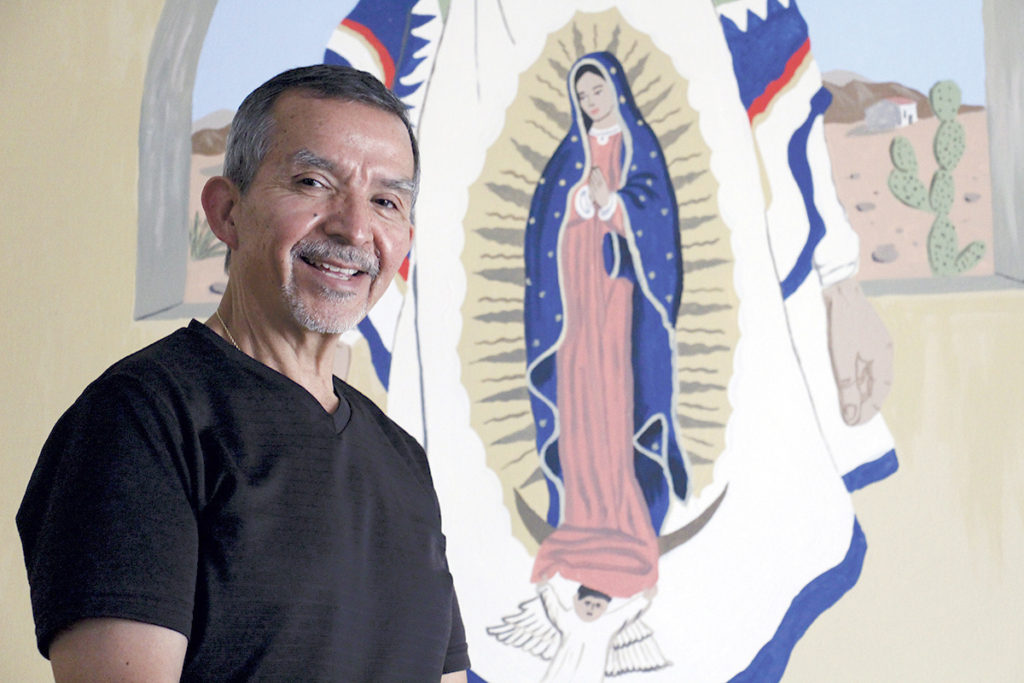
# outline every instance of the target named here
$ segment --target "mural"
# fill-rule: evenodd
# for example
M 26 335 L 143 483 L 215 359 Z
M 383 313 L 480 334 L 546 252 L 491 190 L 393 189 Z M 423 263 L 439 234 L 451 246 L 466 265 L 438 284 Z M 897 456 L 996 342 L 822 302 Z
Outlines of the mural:
M 807 0 L 813 31 L 826 58 L 823 85 L 832 97 L 823 120 L 838 195 L 861 242 L 859 279 L 867 281 L 922 278 L 955 274 L 982 276 L 993 274 L 992 215 L 979 0 L 955 4 L 924 17 L 894 5 L 866 6 L 853 17 L 829 11 L 820 1 Z M 434 50 L 443 26 L 442 1 L 392 2 L 377 6 L 324 0 L 309 3 L 301 22 L 275 8 L 253 8 L 235 0 L 195 0 L 180 5 L 181 14 L 195 14 L 192 29 L 210 28 L 199 55 L 192 111 L 188 205 L 172 212 L 183 224 L 146 226 L 158 233 L 141 243 L 140 268 L 139 318 L 161 313 L 176 302 L 190 311 L 209 308 L 223 286 L 221 246 L 212 238 L 198 205 L 196 185 L 218 170 L 223 141 L 237 99 L 267 74 L 301 63 L 349 60 L 392 81 L 415 113 L 423 103 Z M 379 382 L 377 397 L 384 401 L 393 339 L 392 325 L 382 321 L 363 330 L 377 369 L 366 383 Z M 960 100 L 941 118 L 932 102 L 931 88 L 951 78 Z M 946 168 L 932 154 L 940 126 L 956 141 L 957 159 Z M 273 33 L 280 48 L 271 54 L 252 49 L 264 33 Z M 233 33 L 242 22 L 252 22 L 256 32 L 246 48 Z M 166 202 L 181 183 L 165 177 L 162 185 L 174 187 L 166 197 L 140 197 L 140 201 Z M 396 288 L 387 318 L 396 318 L 394 308 L 409 288 Z M 173 253 L 183 271 L 161 264 L 161 255 Z M 935 197 L 922 202 L 938 176 Z M 183 249 L 167 244 L 169 239 L 184 239 Z M 727 16 L 731 2 L 717 2 Z M 945 250 L 952 265 L 940 265 Z M 178 45 L 197 32 L 184 32 Z M 957 46 L 952 50 L 942 49 L 943 42 Z M 176 290 L 149 293 L 149 288 Z
M 683 281 L 675 200 L 662 150 L 643 123 L 621 65 L 611 53 L 594 53 L 577 60 L 568 76 L 574 123 L 549 160 L 533 198 L 524 241 L 525 285 L 524 317 L 527 369 L 538 451 L 550 494 L 548 521 L 557 528 L 541 543 L 533 575 L 534 581 L 559 573 L 618 596 L 629 596 L 656 584 L 657 532 L 663 520 L 671 494 L 685 500 L 686 475 L 674 420 L 674 378 L 664 370 L 673 366 L 675 329 Z
M 444 498 L 453 571 L 474 595 L 464 612 L 483 680 L 593 680 L 630 673 L 643 680 L 777 680 L 799 635 L 856 581 L 866 546 L 848 492 L 886 476 L 897 467 L 891 437 L 877 412 L 892 366 L 887 336 L 855 283 L 859 243 L 835 194 L 822 128 L 822 78 L 809 52 L 806 25 L 794 5 L 685 3 L 673 10 L 645 3 L 588 2 L 569 8 L 536 4 L 452 6 L 438 51 L 421 124 L 425 180 L 420 208 L 421 306 L 453 287 L 452 272 L 465 273 L 461 309 L 432 305 L 426 399 L 435 478 Z M 430 420 L 430 407 L 465 391 L 469 433 L 460 433 L 457 408 Z M 760 57 L 756 85 L 740 86 L 743 54 Z M 743 97 L 757 88 L 762 110 L 751 116 Z M 760 16 L 761 22 L 732 22 L 730 10 Z
M 817 59 L 823 68 L 823 82 L 833 99 L 824 116 L 826 141 L 832 158 L 837 192 L 861 241 L 860 278 L 866 280 L 929 278 L 951 272 L 933 265 L 932 238 L 947 230 L 931 231 L 937 217 L 932 209 L 923 212 L 905 202 L 888 180 L 893 169 L 890 149 L 895 139 L 904 138 L 915 149 L 923 180 L 927 185 L 939 167 L 931 152 L 938 128 L 944 124 L 931 101 L 932 88 L 939 82 L 952 80 L 962 94 L 950 113 L 964 130 L 962 159 L 950 170 L 949 221 L 954 227 L 960 251 L 973 241 L 987 246 L 971 267 L 958 271 L 975 277 L 993 274 L 992 199 L 980 1 L 942 4 L 939 12 L 925 16 L 906 5 L 869 1 L 852 14 L 834 12 L 821 1 L 807 0 L 799 4 L 809 23 Z M 970 252 L 982 252 L 978 245 Z
M 592 156 L 575 90 L 564 83 L 574 64 L 561 55 L 524 73 L 500 138 L 490 150 L 483 173 L 471 188 L 462 263 L 469 279 L 463 310 L 466 321 L 460 351 L 477 430 L 494 440 L 488 456 L 507 481 L 529 481 L 530 485 L 510 485 L 505 495 L 515 508 L 524 543 L 537 544 L 562 518 L 561 438 L 564 432 L 556 399 L 558 350 L 566 345 L 562 330 L 544 322 L 560 323 L 565 316 L 606 315 L 608 296 L 618 296 L 620 328 L 617 350 L 609 349 L 609 321 L 583 320 L 592 339 L 570 340 L 581 352 L 607 355 L 580 362 L 582 388 L 561 395 L 591 394 L 592 403 L 572 410 L 599 410 L 605 423 L 598 431 L 568 438 L 586 438 L 583 450 L 608 439 L 607 414 L 618 414 L 621 450 L 641 488 L 647 526 L 661 526 L 671 500 L 685 500 L 686 492 L 709 482 L 711 465 L 724 444 L 724 428 L 730 409 L 726 393 L 737 335 L 729 237 L 713 203 L 716 185 L 710 173 L 708 150 L 698 135 L 696 115 L 685 101 L 686 84 L 642 35 L 636 37 L 648 51 L 637 49 L 615 75 L 633 108 L 647 111 L 647 119 L 634 111 L 633 131 L 615 133 L 593 147 L 620 157 L 622 137 L 647 130 L 629 150 L 629 159 L 604 161 L 616 191 L 636 193 L 629 205 L 606 216 L 586 208 L 593 172 L 584 173 Z M 577 289 L 576 302 L 563 301 L 561 282 L 569 268 L 582 267 L 584 245 L 566 244 L 562 236 L 587 221 L 591 226 L 591 278 L 609 281 L 616 294 L 596 295 L 590 283 L 569 282 Z M 540 479 L 523 453 L 547 453 Z M 636 158 L 650 170 L 621 173 Z M 643 93 L 633 102 L 627 72 Z M 598 225 L 617 225 L 614 242 Z M 680 344 L 689 362 L 675 362 Z M 597 373 L 604 367 L 618 375 L 603 378 Z M 649 261 L 636 269 L 632 254 Z M 523 342 L 544 335 L 547 343 Z M 660 362 L 647 362 L 651 354 L 660 354 Z M 577 202 L 590 217 L 583 220 Z
M 657 539 L 670 507 L 686 500 L 691 480 L 705 483 L 729 410 L 725 392 L 736 331 L 727 230 L 714 211 L 707 150 L 695 131 L 696 115 L 684 102 L 685 83 L 643 35 L 620 31 L 619 44 L 634 44 L 624 66 L 610 51 L 590 53 L 570 62 L 556 51 L 521 76 L 519 95 L 498 142 L 489 153 L 484 172 L 472 189 L 464 263 L 471 274 L 464 311 L 469 314 L 461 349 L 478 431 L 493 443 L 489 455 L 503 481 L 525 544 L 538 550 L 531 576 L 539 595 L 489 632 L 500 640 L 529 648 L 552 637 L 552 673 L 589 653 L 590 666 L 602 667 L 610 637 L 629 624 L 630 637 L 613 648 L 619 662 L 643 660 L 645 669 L 665 666 L 651 633 L 638 618 L 653 596 L 660 555 L 680 534 Z M 578 610 L 583 599 L 612 601 L 602 618 L 584 619 Z M 525 639 L 542 607 L 549 628 Z M 680 343 L 689 361 L 676 368 Z M 479 263 L 502 263 L 504 268 L 478 268 Z M 562 80 L 562 97 L 551 91 Z M 568 576 L 580 586 L 561 585 Z M 682 261 L 684 245 L 693 261 Z M 523 459 L 523 451 L 544 455 Z
M 420 137 L 423 169 L 416 244 L 393 288 L 358 330 L 344 335 L 337 373 L 372 397 L 428 447 L 475 666 L 471 680 L 594 680 L 629 674 L 636 680 L 778 680 L 805 629 L 856 583 L 867 545 L 848 494 L 896 471 L 895 445 L 879 412 L 893 373 L 889 337 L 861 291 L 859 279 L 992 271 L 983 226 L 990 224 L 981 110 L 960 104 L 942 85 L 932 99 L 849 72 L 820 72 L 807 21 L 794 0 L 687 0 L 668 7 L 655 0 L 550 2 L 363 0 L 357 3 L 312 3 L 294 39 L 303 49 L 241 88 L 243 93 L 276 71 L 310 61 L 348 63 L 375 73 L 406 101 Z M 219 172 L 231 112 L 207 104 L 192 112 L 187 302 L 215 302 L 223 282 L 223 254 L 204 226 L 197 198 L 206 177 Z M 240 30 L 228 17 L 244 17 L 280 31 L 272 11 L 221 0 L 213 15 L 196 76 L 196 102 L 204 83 L 222 78 L 229 58 L 216 48 Z

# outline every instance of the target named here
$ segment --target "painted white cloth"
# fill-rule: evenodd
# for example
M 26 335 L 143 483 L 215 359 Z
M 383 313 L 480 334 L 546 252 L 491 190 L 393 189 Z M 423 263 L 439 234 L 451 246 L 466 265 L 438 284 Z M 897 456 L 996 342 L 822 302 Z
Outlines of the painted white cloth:
M 700 138 L 710 151 L 710 169 L 718 185 L 715 207 L 730 231 L 739 331 L 728 385 L 731 413 L 725 431 L 725 448 L 715 462 L 712 483 L 669 512 L 663 533 L 687 523 L 725 491 L 722 503 L 706 526 L 686 542 L 661 556 L 658 594 L 643 616 L 671 666 L 634 676 L 641 681 L 725 681 L 747 670 L 770 681 L 782 675 L 756 657 L 766 646 L 783 667 L 804 626 L 855 582 L 864 548 L 843 474 L 892 447 L 882 420 L 869 429 L 851 431 L 822 418 L 830 376 L 819 283 L 784 302 L 779 287 L 779 253 L 773 257 L 761 177 L 752 132 L 739 98 L 718 16 L 709 0 L 634 0 L 617 8 L 625 25 L 648 36 L 687 84 L 687 104 L 698 113 Z M 471 398 L 466 386 L 474 369 L 462 363 L 464 329 L 479 322 L 463 314 L 471 271 L 488 265 L 463 263 L 472 192 L 509 116 L 522 116 L 517 99 L 521 73 L 552 55 L 545 53 L 549 33 L 565 28 L 575 17 L 611 9 L 610 0 L 495 2 L 452 2 L 420 121 L 423 179 L 417 215 L 420 338 L 428 451 L 445 521 L 450 565 L 459 590 L 475 673 L 490 682 L 542 680 L 549 665 L 544 659 L 486 633 L 533 594 L 531 551 L 511 533 L 513 502 L 506 502 L 499 476 L 488 463 L 488 443 L 471 422 Z M 828 263 L 856 260 L 856 243 L 845 239 L 828 244 Z M 412 378 L 392 375 L 391 392 L 413 391 Z M 808 585 L 839 592 L 830 599 Z M 571 64 L 574 44 L 562 45 Z M 390 413 L 403 423 L 400 405 Z

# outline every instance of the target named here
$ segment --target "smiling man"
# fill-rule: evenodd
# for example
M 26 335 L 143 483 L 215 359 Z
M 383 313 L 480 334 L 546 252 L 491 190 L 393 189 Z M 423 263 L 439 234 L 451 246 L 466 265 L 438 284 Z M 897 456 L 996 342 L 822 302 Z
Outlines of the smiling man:
M 331 374 L 338 335 L 359 321 L 386 289 L 410 247 L 418 174 L 416 142 L 400 101 L 368 74 L 344 67 L 316 66 L 284 72 L 260 87 L 244 100 L 231 127 L 223 175 L 209 180 L 201 197 L 212 230 L 231 250 L 228 287 L 213 317 L 190 325 L 112 366 L 88 388 L 57 424 L 46 443 L 18 514 L 41 653 L 50 658 L 56 680 L 465 680 L 469 664 L 465 636 L 447 563 L 438 505 L 423 449 L 364 397 Z

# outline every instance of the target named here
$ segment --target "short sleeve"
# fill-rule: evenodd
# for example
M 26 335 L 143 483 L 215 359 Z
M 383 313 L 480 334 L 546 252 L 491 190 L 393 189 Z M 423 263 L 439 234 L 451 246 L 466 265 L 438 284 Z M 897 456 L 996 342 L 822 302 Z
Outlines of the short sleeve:
M 461 616 L 457 597 L 453 591 L 451 623 L 451 634 L 444 664 L 443 673 L 448 673 L 469 670 L 470 664 L 465 631 Z
M 46 657 L 53 638 L 59 631 L 82 619 L 103 617 L 122 618 L 156 624 L 190 635 L 198 550 L 197 527 L 191 492 L 194 479 L 186 458 L 187 430 L 165 400 L 136 378 L 113 375 L 97 379 L 59 421 L 44 446 L 16 518 L 24 550 L 39 650 Z

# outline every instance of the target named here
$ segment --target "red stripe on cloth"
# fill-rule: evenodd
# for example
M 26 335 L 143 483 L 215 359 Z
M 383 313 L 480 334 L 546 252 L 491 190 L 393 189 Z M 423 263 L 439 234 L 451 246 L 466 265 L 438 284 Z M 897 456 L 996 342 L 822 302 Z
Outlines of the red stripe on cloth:
M 373 31 L 364 25 L 346 18 L 342 21 L 342 25 L 357 33 L 365 39 L 373 48 L 378 55 L 384 76 L 383 81 L 386 87 L 391 88 L 393 85 L 395 74 L 395 65 L 386 47 L 378 40 Z
M 808 38 L 794 53 L 788 60 L 784 72 L 780 77 L 768 84 L 764 92 L 753 101 L 748 109 L 748 119 L 751 123 L 756 116 L 766 110 L 771 101 L 790 81 L 809 53 L 810 42 Z

